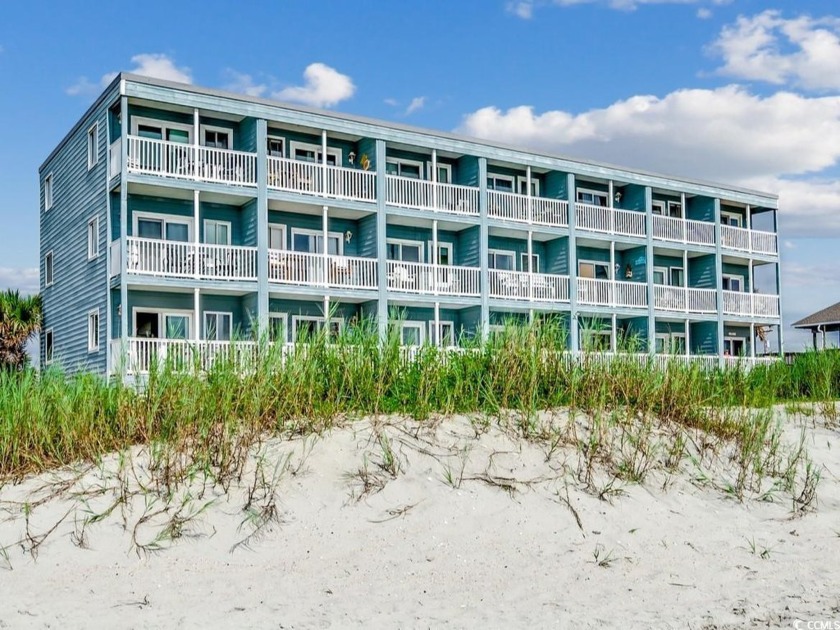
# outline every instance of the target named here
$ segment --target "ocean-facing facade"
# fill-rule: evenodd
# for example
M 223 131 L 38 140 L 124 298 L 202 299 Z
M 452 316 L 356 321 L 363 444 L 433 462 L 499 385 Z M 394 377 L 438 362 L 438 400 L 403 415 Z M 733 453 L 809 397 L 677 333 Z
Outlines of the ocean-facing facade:
M 326 327 L 333 332 L 370 316 L 383 334 L 396 325 L 404 345 L 459 345 L 466 339 L 490 334 L 508 322 L 554 317 L 567 329 L 569 350 L 615 351 L 631 336 L 640 351 L 714 363 L 730 357 L 756 357 L 772 328 L 782 341 L 776 196 L 759 192 L 515 149 L 479 140 L 124 74 L 117 77 L 41 166 L 41 291 L 45 308 L 40 362 L 102 373 L 145 372 L 154 358 L 175 352 L 210 357 L 233 339 L 249 339 L 266 330 L 276 343 L 292 343 L 304 333 Z

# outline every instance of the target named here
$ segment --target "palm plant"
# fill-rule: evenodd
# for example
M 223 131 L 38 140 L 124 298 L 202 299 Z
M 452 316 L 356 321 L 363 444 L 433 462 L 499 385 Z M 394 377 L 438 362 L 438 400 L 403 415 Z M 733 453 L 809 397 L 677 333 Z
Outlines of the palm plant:
M 8 289 L 0 294 L 0 369 L 22 369 L 28 362 L 28 356 L 26 352 L 26 344 L 40 329 L 42 321 L 42 304 L 40 295 L 28 296 L 21 296 L 19 291 Z

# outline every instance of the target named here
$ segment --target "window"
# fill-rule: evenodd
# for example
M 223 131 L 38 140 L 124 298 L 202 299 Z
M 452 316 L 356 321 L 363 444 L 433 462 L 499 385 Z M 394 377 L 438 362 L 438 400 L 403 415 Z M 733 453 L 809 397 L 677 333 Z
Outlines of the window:
M 682 206 L 680 202 L 668 201 L 668 216 L 675 218 L 682 218 Z
M 54 257 L 52 251 L 46 253 L 44 258 L 45 278 L 45 286 L 49 286 L 53 284 L 54 280 L 54 266 L 53 261 Z
M 209 312 L 205 312 L 204 323 L 204 339 L 211 341 L 230 341 L 232 328 L 232 314 L 228 312 Z
M 297 252 L 318 253 L 324 253 L 324 239 L 322 231 L 298 229 L 292 228 L 292 250 Z M 336 232 L 328 232 L 328 254 L 333 255 L 343 255 L 343 247 L 344 241 L 343 234 Z
M 231 222 L 212 220 L 205 220 L 204 225 L 204 242 L 208 244 L 223 245 L 231 245 Z
M 53 174 L 51 173 L 45 177 L 44 182 L 44 207 L 45 211 L 49 210 L 53 204 Z
M 528 189 L 527 176 L 520 176 L 517 178 L 518 182 L 518 190 L 519 194 L 526 195 L 528 194 Z M 530 192 L 531 196 L 539 196 L 539 180 L 532 175 L 531 180 L 531 190 Z
M 611 350 L 612 346 L 612 335 L 610 330 L 606 329 L 602 330 L 580 328 L 580 347 L 583 351 L 594 352 L 602 352 Z
M 423 179 L 423 168 L 421 162 L 400 159 L 388 158 L 386 161 L 386 174 L 415 179 Z
M 192 238 L 192 221 L 186 218 L 164 215 L 157 215 L 134 212 L 134 233 L 137 237 L 180 242 L 189 242 Z
M 134 117 L 132 121 L 132 131 L 133 135 L 151 139 L 162 140 L 183 144 L 190 144 L 192 141 L 192 125 L 159 120 Z
M 220 127 L 202 126 L 201 129 L 203 145 L 207 147 L 222 149 L 232 149 L 232 130 Z
M 95 352 L 99 350 L 99 340 L 100 336 L 99 323 L 99 310 L 96 309 L 89 312 L 88 317 L 88 352 Z
M 745 339 L 741 337 L 731 337 L 723 339 L 723 351 L 725 356 L 743 356 L 745 352 Z
M 430 260 L 440 265 L 453 265 L 453 247 L 452 243 L 437 242 L 438 252 L 437 260 L 434 261 L 433 248 L 433 244 L 430 240 L 429 245 L 429 250 Z
M 294 340 L 305 340 L 310 337 L 323 330 L 326 322 L 325 317 L 315 316 L 296 315 L 292 317 L 292 335 Z M 329 333 L 330 337 L 337 337 L 343 328 L 344 322 L 343 318 L 331 318 L 329 324 Z
M 652 203 L 652 213 L 656 215 L 665 215 L 666 211 L 666 205 L 664 201 L 653 200 Z
M 655 352 L 659 354 L 685 354 L 685 333 L 657 333 L 655 337 Z
M 99 221 L 98 217 L 94 217 L 88 222 L 87 229 L 88 255 L 89 260 L 98 257 L 99 253 Z
M 401 327 L 401 345 L 415 347 L 423 345 L 425 338 L 425 328 L 423 322 L 415 321 L 403 321 Z
M 267 139 L 267 155 L 273 157 L 284 157 L 285 153 L 285 142 L 283 138 L 270 136 Z
M 192 326 L 192 313 L 184 311 L 162 311 L 143 309 L 134 309 L 133 314 L 135 336 L 146 338 L 189 339 Z
M 452 166 L 449 164 L 445 164 L 438 162 L 437 165 L 437 183 L 450 184 L 452 183 Z M 427 173 L 431 174 L 433 171 L 431 162 L 430 161 L 426 163 Z
M 301 143 L 291 142 L 291 155 L 294 160 L 318 163 L 323 163 L 323 153 L 320 146 Z M 342 164 L 342 153 L 340 149 L 327 147 L 327 152 L 326 161 L 328 165 L 339 166 Z
M 45 363 L 48 364 L 52 362 L 54 354 L 54 336 L 53 329 L 46 329 L 44 335 L 45 359 Z
M 734 227 L 742 227 L 742 218 L 740 214 L 728 212 L 721 212 L 721 224 Z
M 655 285 L 665 285 L 668 274 L 668 269 L 665 267 L 654 267 L 653 276 L 653 281 Z
M 87 137 L 87 166 L 88 170 L 92 169 L 97 164 L 99 151 L 98 146 L 98 123 L 96 123 L 88 130 Z
M 604 207 L 608 206 L 608 194 L 604 192 L 587 189 L 577 188 L 577 202 L 591 205 Z
M 270 249 L 281 250 L 286 250 L 286 226 L 281 224 L 269 224 L 268 233 L 269 231 L 269 242 L 268 246 Z
M 515 271 L 515 263 L 514 252 L 503 250 L 489 250 L 488 255 L 488 268 L 507 271 Z
M 287 315 L 284 313 L 269 313 L 269 340 L 273 342 L 279 342 L 284 343 L 287 339 Z
M 423 246 L 421 242 L 404 240 L 387 239 L 387 256 L 388 260 L 407 262 L 414 262 L 423 263 Z
M 429 330 L 430 338 L 440 346 L 445 347 L 455 346 L 454 327 L 454 322 L 439 320 L 440 333 L 440 337 L 439 341 L 435 332 L 435 323 L 433 320 L 429 322 Z
M 514 177 L 505 175 L 493 174 L 488 174 L 487 179 L 487 186 L 488 190 L 495 190 L 495 191 L 511 193 L 515 192 L 514 187 Z
M 522 252 L 520 255 L 521 270 L 524 272 L 530 271 L 534 273 L 539 273 L 539 254 L 532 254 L 531 259 L 531 269 L 528 268 L 528 256 L 527 252 Z
M 607 280 L 611 279 L 609 264 L 607 263 L 591 261 L 579 261 L 578 276 L 582 278 L 590 278 Z
M 739 276 L 728 274 L 723 274 L 722 279 L 722 289 L 735 292 L 740 292 L 744 291 L 744 280 L 743 276 Z
M 677 287 L 684 287 L 684 271 L 682 267 L 670 267 L 670 285 Z

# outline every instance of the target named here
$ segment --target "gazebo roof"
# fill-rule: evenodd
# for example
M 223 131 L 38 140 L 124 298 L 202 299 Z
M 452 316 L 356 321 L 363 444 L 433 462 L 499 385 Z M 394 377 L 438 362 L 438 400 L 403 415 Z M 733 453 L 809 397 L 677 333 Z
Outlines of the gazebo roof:
M 794 323 L 792 326 L 796 328 L 815 328 L 819 326 L 835 326 L 840 327 L 840 301 L 826 308 L 816 312 Z

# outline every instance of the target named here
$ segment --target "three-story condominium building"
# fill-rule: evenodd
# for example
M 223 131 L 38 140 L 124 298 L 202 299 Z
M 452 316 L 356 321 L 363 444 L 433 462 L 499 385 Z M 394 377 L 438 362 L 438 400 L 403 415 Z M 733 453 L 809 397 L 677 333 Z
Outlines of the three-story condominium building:
M 397 325 L 404 345 L 457 345 L 467 337 L 489 334 L 505 322 L 554 317 L 567 327 L 569 350 L 616 350 L 628 336 L 645 352 L 694 357 L 713 363 L 728 355 L 754 357 L 772 326 L 782 347 L 776 196 L 754 191 L 527 151 L 479 140 L 131 75 L 118 75 L 41 166 L 41 289 L 44 307 L 41 364 L 58 362 L 68 370 L 144 372 L 155 358 L 174 352 L 210 357 L 232 339 L 249 339 L 266 330 L 275 342 L 291 343 L 309 330 L 337 330 L 370 316 L 383 332 Z

